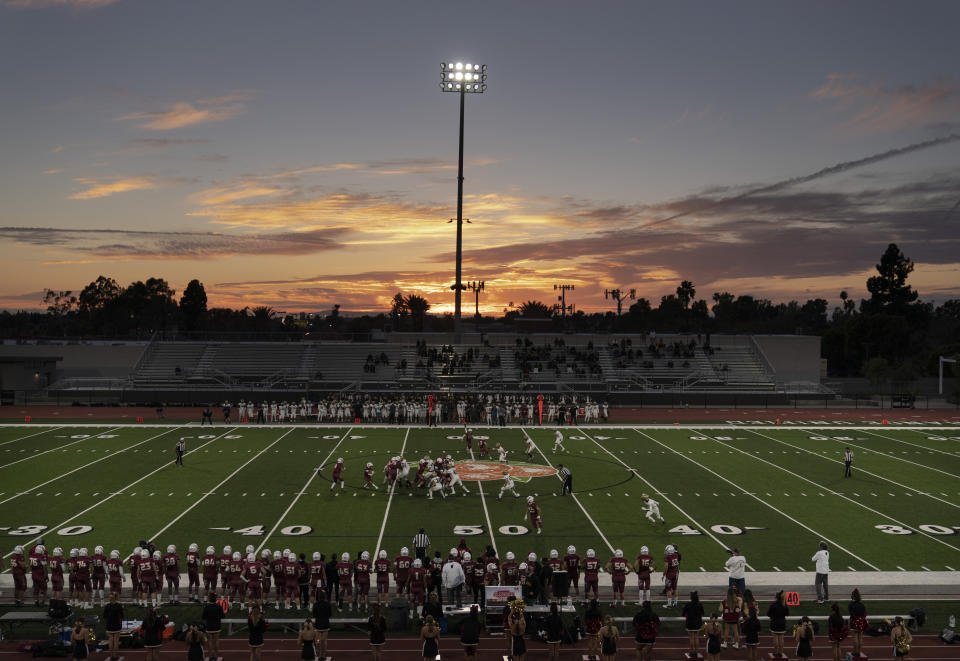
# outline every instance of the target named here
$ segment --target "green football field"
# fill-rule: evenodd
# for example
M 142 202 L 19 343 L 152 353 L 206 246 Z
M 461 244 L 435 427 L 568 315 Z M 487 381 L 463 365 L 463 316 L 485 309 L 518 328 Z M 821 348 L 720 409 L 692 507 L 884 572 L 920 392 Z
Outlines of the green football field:
M 960 570 L 960 428 L 836 427 L 564 427 L 566 452 L 552 453 L 553 428 L 474 428 L 475 435 L 488 437 L 487 445 L 503 444 L 513 471 L 548 474 L 516 483 L 521 498 L 497 499 L 502 481 L 464 480 L 471 493 L 427 501 L 423 491 L 400 488 L 391 493 L 382 483 L 382 467 L 391 456 L 403 454 L 413 466 L 424 455 L 452 454 L 463 475 L 499 477 L 500 466 L 485 464 L 466 450 L 460 428 L 268 426 L 0 426 L 0 547 L 7 556 L 16 544 L 30 545 L 42 535 L 47 546 L 118 549 L 125 557 L 141 539 L 152 539 L 159 549 L 174 543 L 182 555 L 189 544 L 278 549 L 329 553 L 387 550 L 391 558 L 424 526 L 435 549 L 445 551 L 465 537 L 472 548 L 542 554 L 574 544 L 581 555 L 590 547 L 605 561 L 619 547 L 631 558 L 646 544 L 657 558 L 669 542 L 680 547 L 684 571 L 721 571 L 728 547 L 738 546 L 754 571 L 812 571 L 811 557 L 821 539 L 830 544 L 833 570 Z M 526 495 L 534 495 L 543 512 L 543 535 L 536 535 L 524 519 Z M 565 463 L 573 472 L 575 496 L 560 496 L 560 480 L 546 469 Z M 347 489 L 331 493 L 330 471 L 338 456 L 345 458 Z M 642 508 L 644 491 L 658 501 L 665 524 L 647 522 Z M 361 490 L 362 467 L 369 461 L 376 465 L 378 491 Z M 845 445 L 855 452 L 853 478 L 843 478 L 842 457 Z M 183 468 L 173 464 L 175 442 L 184 437 L 188 450 Z M 529 462 L 523 451 L 528 434 L 539 448 Z

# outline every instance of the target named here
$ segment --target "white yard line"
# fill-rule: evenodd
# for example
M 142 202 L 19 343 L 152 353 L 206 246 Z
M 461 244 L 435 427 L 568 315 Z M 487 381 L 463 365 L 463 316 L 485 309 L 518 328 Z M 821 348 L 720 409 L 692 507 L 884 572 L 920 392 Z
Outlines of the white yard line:
M 96 438 L 102 434 L 106 434 L 120 429 L 123 427 L 116 427 L 95 435 L 91 435 L 51 449 L 31 455 L 27 457 L 6 464 L 0 465 L 0 469 L 6 468 L 15 464 L 39 457 L 48 453 L 62 450 L 69 446 Z
M 69 523 L 77 518 L 101 505 L 127 489 L 133 486 L 162 470 L 168 468 L 173 465 L 173 461 L 164 461 L 162 465 L 146 474 L 134 481 L 112 492 L 107 496 L 96 503 L 56 525 L 46 529 L 44 534 L 50 534 L 46 531 L 55 531 Z M 222 438 L 231 432 L 236 430 L 236 427 L 233 428 L 201 445 L 194 449 L 186 452 L 185 456 L 198 451 L 202 448 Z M 30 540 L 23 542 L 22 545 L 26 547 L 42 538 L 45 535 L 42 534 Z M 2 557 L 6 558 L 12 556 L 12 551 Z
M 318 469 L 312 469 L 311 476 L 304 485 L 298 492 L 290 504 L 277 521 L 273 528 L 269 531 L 255 551 L 258 555 L 269 539 L 279 527 L 286 516 L 292 509 L 303 493 L 305 493 L 310 484 L 318 473 Z M 321 462 L 320 467 L 324 466 L 342 443 L 354 430 L 354 428 L 349 428 L 327 455 L 327 457 Z
M 398 477 L 390 487 L 388 499 L 377 542 L 375 547 L 374 558 L 378 557 L 384 533 L 397 483 L 399 479 Z M 402 444 L 400 456 L 403 457 L 404 452 L 411 428 L 408 426 Z
M 809 479 L 786 468 L 721 441 L 706 435 L 703 431 L 696 432 L 704 435 L 717 443 L 744 455 L 755 461 L 759 461 L 791 475 L 803 481 L 814 485 L 821 489 L 871 512 L 881 517 L 904 527 L 956 551 L 960 551 L 960 549 L 936 537 L 896 519 L 889 515 L 870 507 L 828 487 Z M 692 433 L 699 428 L 688 428 Z
M 100 458 L 77 467 L 69 471 L 27 489 L 23 490 L 4 500 L 0 501 L 0 506 L 20 496 L 27 494 L 36 489 L 63 478 L 73 473 L 105 460 L 109 459 L 145 443 L 183 427 L 178 427 L 167 430 L 128 447 L 106 455 Z
M 645 478 L 635 469 L 630 466 L 594 439 L 580 427 L 576 428 L 592 442 L 630 471 L 638 478 L 647 484 L 651 490 L 660 495 L 679 512 L 690 520 L 696 526 L 725 550 L 729 547 L 712 533 L 708 527 L 701 524 L 667 496 L 666 493 L 661 491 Z M 751 571 L 755 571 L 753 567 L 748 564 L 746 565 Z M 643 434 L 637 428 L 632 431 Z
M 781 515 L 797 525 L 814 534 L 818 540 L 826 541 L 850 555 L 869 567 L 880 572 L 880 569 L 843 546 L 810 527 L 750 492 L 743 492 L 747 495 Z M 681 457 L 691 462 L 732 486 L 742 490 L 740 486 L 693 459 L 677 451 L 665 444 L 642 432 L 640 432 L 661 446 L 667 449 Z
M 861 467 L 855 467 L 855 470 L 906 489 L 928 497 L 950 506 L 960 509 L 960 505 L 950 502 L 932 494 L 896 481 L 875 473 L 866 470 Z M 822 455 L 802 447 L 794 445 L 788 442 L 751 430 L 747 430 L 754 434 L 762 437 L 805 452 L 821 459 L 837 464 L 838 470 L 841 462 Z M 894 460 L 900 460 L 899 457 L 891 456 Z M 838 441 L 838 443 L 847 443 L 844 441 Z
M 295 428 L 290 429 L 249 459 L 219 483 L 208 491 L 204 492 L 202 497 L 196 500 L 180 514 L 148 539 L 152 542 L 158 539 L 160 535 L 172 526 L 190 511 L 198 505 L 243 469 L 279 442 L 285 437 L 292 432 Z
M 0 443 L 0 446 L 34 437 L 40 435 L 48 433 L 52 431 L 55 431 L 66 428 L 64 427 L 54 427 L 46 430 L 27 435 L 27 436 L 20 437 Z
M 495 552 L 499 554 L 493 532 L 493 529 L 487 505 L 485 501 L 485 496 L 483 490 L 483 486 L 481 481 L 477 479 L 477 485 L 481 500 L 487 524 L 487 528 L 490 536 L 492 546 Z M 472 461 L 476 459 L 471 446 L 469 453 Z
M 865 431 L 865 433 L 878 437 L 904 444 L 920 449 L 938 453 L 957 459 L 957 455 L 952 453 L 921 445 L 900 439 L 883 435 L 872 431 Z M 946 473 L 955 477 L 960 477 L 958 475 L 951 473 Z M 876 452 L 878 451 L 872 448 L 867 448 Z M 930 468 L 921 464 L 917 464 L 927 468 Z M 836 442 L 840 443 L 843 441 L 838 441 Z
M 575 494 L 571 493 L 570 495 L 574 502 L 577 504 L 603 541 L 608 547 L 611 553 L 615 551 L 614 547 L 605 536 L 589 513 L 587 511 Z M 551 468 L 555 468 L 537 444 L 537 450 Z M 530 438 L 524 427 L 519 428 L 529 440 Z M 562 479 L 557 473 L 555 476 L 562 481 Z

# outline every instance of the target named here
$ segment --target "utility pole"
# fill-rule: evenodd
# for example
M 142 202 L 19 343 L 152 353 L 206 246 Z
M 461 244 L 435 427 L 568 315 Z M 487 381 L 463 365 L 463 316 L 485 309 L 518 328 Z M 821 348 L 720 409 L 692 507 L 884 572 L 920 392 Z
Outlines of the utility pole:
M 619 288 L 613 289 L 605 290 L 605 298 L 615 300 L 617 304 L 617 315 L 620 316 L 622 312 L 622 301 L 626 299 L 635 299 L 635 289 L 630 289 L 628 293 L 625 289 Z
M 554 284 L 553 289 L 561 292 L 557 299 L 558 303 L 554 305 L 554 309 L 560 312 L 561 316 L 565 317 L 568 311 L 572 313 L 576 307 L 572 304 L 568 307 L 565 302 L 565 295 L 566 291 L 575 291 L 575 285 L 571 284 Z
M 485 290 L 485 281 L 472 281 L 466 284 L 465 288 L 474 292 L 475 294 L 475 317 L 479 320 L 480 316 L 479 309 L 479 296 L 481 291 Z

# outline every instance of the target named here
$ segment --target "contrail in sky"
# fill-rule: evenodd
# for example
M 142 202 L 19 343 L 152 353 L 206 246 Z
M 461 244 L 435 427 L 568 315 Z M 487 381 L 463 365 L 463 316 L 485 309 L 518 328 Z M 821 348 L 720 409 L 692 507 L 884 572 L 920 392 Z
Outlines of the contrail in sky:
M 829 176 L 845 172 L 857 168 L 929 148 L 960 141 L 960 133 L 950 135 L 912 144 L 905 147 L 893 149 L 857 160 L 843 162 L 820 170 L 811 174 L 792 178 L 750 190 L 738 195 L 722 199 L 697 209 L 683 212 L 661 219 L 653 221 L 640 228 L 645 229 L 686 216 L 706 211 L 759 194 L 773 192 L 793 185 L 805 183 Z M 951 215 L 956 208 L 956 204 L 947 216 Z

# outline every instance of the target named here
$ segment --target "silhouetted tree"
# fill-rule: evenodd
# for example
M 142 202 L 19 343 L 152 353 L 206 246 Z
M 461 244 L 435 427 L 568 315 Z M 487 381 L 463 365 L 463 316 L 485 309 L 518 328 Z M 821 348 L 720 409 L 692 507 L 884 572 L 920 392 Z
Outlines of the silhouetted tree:
M 423 331 L 425 317 L 430 307 L 429 301 L 418 295 L 408 295 L 405 300 L 406 307 L 409 313 L 415 329 L 419 331 Z
M 207 296 L 203 284 L 196 279 L 192 279 L 188 284 L 180 300 L 180 311 L 185 329 L 189 331 L 194 331 L 203 328 L 207 313 Z
M 520 316 L 526 318 L 550 318 L 553 314 L 553 308 L 545 303 L 534 300 L 530 300 L 521 304 L 518 308 Z

